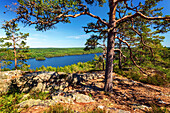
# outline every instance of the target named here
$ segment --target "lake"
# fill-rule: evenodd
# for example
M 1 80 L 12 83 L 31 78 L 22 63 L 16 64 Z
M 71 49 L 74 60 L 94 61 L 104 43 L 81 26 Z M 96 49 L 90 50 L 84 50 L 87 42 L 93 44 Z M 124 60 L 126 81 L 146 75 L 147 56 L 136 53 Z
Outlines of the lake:
M 83 54 L 85 55 L 80 55 L 64 56 L 60 57 L 46 58 L 46 60 L 40 61 L 38 61 L 34 59 L 28 59 L 26 63 L 30 65 L 31 65 L 30 69 L 36 69 L 36 67 L 41 67 L 43 64 L 46 68 L 47 66 L 58 67 L 58 66 L 61 67 L 68 65 L 75 64 L 79 62 L 85 62 L 90 61 L 94 58 L 95 54 Z M 14 61 L 10 61 L 12 62 L 11 66 L 8 66 L 6 67 L 12 69 L 14 66 Z M 103 53 L 96 53 L 97 56 L 98 54 L 98 56 L 102 54 Z

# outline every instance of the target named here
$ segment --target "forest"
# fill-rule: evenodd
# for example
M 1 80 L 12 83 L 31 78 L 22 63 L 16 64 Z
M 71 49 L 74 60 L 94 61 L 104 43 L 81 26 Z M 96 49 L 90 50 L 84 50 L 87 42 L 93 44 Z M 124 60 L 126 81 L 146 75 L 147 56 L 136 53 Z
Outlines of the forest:
M 101 53 L 102 51 L 102 49 L 100 48 L 98 48 L 94 50 L 84 51 L 84 48 L 29 48 L 27 52 L 26 51 L 27 57 L 26 59 L 35 58 L 37 60 L 45 60 L 45 56 L 46 58 L 57 57 L 61 56 L 74 55 L 90 54 L 95 53 Z M 14 60 L 14 56 L 12 52 L 12 50 L 9 54 L 8 52 L 9 57 L 5 60 Z M 5 55 L 3 54 L 5 53 L 1 52 L 1 56 Z

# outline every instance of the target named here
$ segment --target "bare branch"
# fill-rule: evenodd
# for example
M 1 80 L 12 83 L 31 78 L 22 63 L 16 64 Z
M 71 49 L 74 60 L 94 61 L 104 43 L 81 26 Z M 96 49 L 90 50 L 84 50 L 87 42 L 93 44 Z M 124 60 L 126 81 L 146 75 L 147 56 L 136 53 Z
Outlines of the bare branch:
M 91 13 L 87 12 L 83 12 L 78 14 L 72 15 L 64 15 L 64 17 L 70 17 L 75 18 L 82 15 L 88 15 L 99 20 L 99 21 L 108 26 L 110 25 L 105 21 L 103 20 L 98 16 L 94 15 Z
M 136 13 L 132 15 L 128 15 L 122 18 L 117 20 L 116 23 L 123 22 L 123 21 L 127 21 L 129 19 L 134 18 L 138 16 L 142 17 L 143 19 L 152 20 L 170 20 L 170 16 L 166 17 L 160 17 L 162 16 L 156 17 L 149 17 L 139 12 L 136 12 Z

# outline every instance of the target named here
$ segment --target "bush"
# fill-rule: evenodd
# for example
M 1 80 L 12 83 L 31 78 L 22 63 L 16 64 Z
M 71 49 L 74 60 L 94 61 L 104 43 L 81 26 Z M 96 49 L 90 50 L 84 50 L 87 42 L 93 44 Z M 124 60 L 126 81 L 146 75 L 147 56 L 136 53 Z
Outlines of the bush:
M 23 97 L 23 94 L 19 94 L 15 93 L 16 94 L 5 95 L 1 95 L 0 98 L 0 111 L 3 113 L 17 113 L 18 111 L 18 106 L 15 106 L 21 102 L 21 98 Z

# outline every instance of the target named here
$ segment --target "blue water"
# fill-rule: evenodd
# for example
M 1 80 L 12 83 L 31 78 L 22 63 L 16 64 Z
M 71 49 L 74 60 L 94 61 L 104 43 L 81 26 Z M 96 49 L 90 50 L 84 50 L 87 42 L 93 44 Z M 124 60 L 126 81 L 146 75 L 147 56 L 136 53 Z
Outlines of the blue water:
M 26 63 L 27 64 L 31 65 L 30 66 L 30 69 L 36 69 L 36 67 L 41 67 L 43 64 L 46 68 L 47 66 L 58 67 L 58 66 L 61 67 L 68 65 L 75 64 L 79 62 L 85 62 L 90 61 L 94 58 L 95 54 L 83 54 L 85 55 L 80 55 L 64 56 L 60 57 L 46 58 L 46 60 L 40 61 L 38 61 L 34 59 L 28 59 Z M 12 62 L 11 66 L 8 66 L 6 67 L 12 69 L 14 66 L 14 61 L 10 61 Z M 96 55 L 101 55 L 101 53 L 96 53 Z

